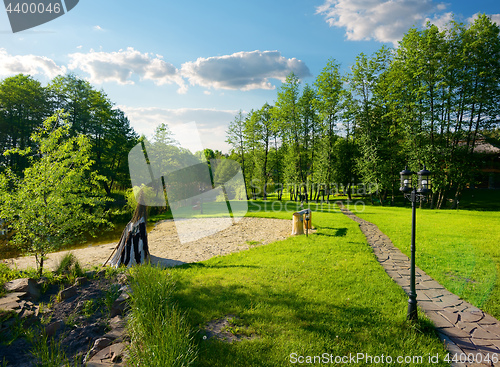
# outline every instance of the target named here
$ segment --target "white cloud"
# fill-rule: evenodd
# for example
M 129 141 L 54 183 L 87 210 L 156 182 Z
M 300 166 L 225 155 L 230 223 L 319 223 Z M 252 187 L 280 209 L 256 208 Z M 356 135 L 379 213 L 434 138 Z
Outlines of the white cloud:
M 205 87 L 217 89 L 249 90 L 256 89 L 275 89 L 269 80 L 274 79 L 284 81 L 287 75 L 293 72 L 300 78 L 306 77 L 311 75 L 309 70 L 303 61 L 294 58 L 288 59 L 284 57 L 277 51 L 254 51 L 252 52 L 239 52 L 229 55 L 205 58 L 199 58 L 194 62 L 187 62 L 182 65 L 181 71 L 182 75 L 188 79 L 192 85 L 199 85 Z
M 184 81 L 179 74 L 177 69 L 171 64 L 164 61 L 159 57 L 151 55 L 147 53 L 142 53 L 130 47 L 125 50 L 120 50 L 117 52 L 98 52 L 92 51 L 88 53 L 78 53 L 70 54 L 71 62 L 68 67 L 73 70 L 79 69 L 91 75 L 89 79 L 92 83 L 115 82 L 122 84 L 134 84 L 132 78 L 135 74 L 144 80 L 151 80 L 158 85 L 170 84 L 174 83 L 179 86 L 178 93 L 183 93 L 187 90 Z
M 4 49 L 0 47 L 0 75 L 5 76 L 13 75 L 21 73 L 32 75 L 42 74 L 51 79 L 58 75 L 63 74 L 67 71 L 64 66 L 58 66 L 53 60 L 43 56 L 29 55 L 11 55 Z
M 493 22 L 500 26 L 500 14 L 487 14 L 488 16 L 492 21 Z M 476 13 L 471 17 L 467 19 L 468 24 L 469 23 L 473 23 L 477 18 L 480 13 Z
M 178 126 L 194 121 L 198 128 L 201 138 L 201 143 L 204 148 L 217 149 L 227 153 L 231 147 L 225 142 L 228 125 L 234 118 L 239 111 L 233 110 L 224 110 L 192 108 L 169 109 L 150 107 L 138 107 L 116 106 L 126 113 L 135 131 L 139 134 L 143 134 L 149 138 L 153 135 L 155 128 L 162 123 L 166 123 L 173 130 Z M 184 146 L 189 149 L 194 148 L 189 146 Z
M 441 30 L 447 29 L 451 21 L 455 19 L 452 12 L 447 12 L 447 13 L 436 15 L 432 18 L 426 18 L 426 19 L 425 23 L 430 22 L 430 23 L 435 25 Z
M 436 3 L 431 0 L 325 0 L 325 3 L 317 8 L 317 13 L 324 15 L 327 22 L 330 26 L 335 27 L 345 28 L 348 40 L 377 40 L 383 42 L 388 42 L 397 43 L 408 29 L 413 26 L 420 26 L 425 23 L 428 16 L 435 16 L 446 9 L 447 5 L 443 3 Z
M 132 85 L 139 81 L 149 80 L 160 86 L 166 84 L 177 84 L 179 93 L 187 93 L 188 85 L 186 78 L 191 85 L 198 85 L 205 88 L 236 90 L 274 89 L 271 79 L 282 81 L 293 71 L 300 79 L 312 75 L 304 62 L 295 58 L 284 58 L 279 51 L 267 51 L 239 52 L 229 55 L 205 58 L 199 58 L 195 61 L 183 63 L 180 70 L 170 63 L 164 60 L 161 55 L 150 53 L 143 53 L 131 47 L 126 49 L 113 52 L 96 51 L 92 49 L 88 52 L 79 51 L 68 55 L 70 61 L 67 66 L 59 66 L 52 60 L 46 57 L 32 55 L 20 56 L 9 55 L 5 49 L 0 49 L 0 75 L 9 75 L 18 73 L 37 74 L 45 74 L 51 78 L 57 75 L 66 73 L 67 69 L 88 74 L 88 79 L 91 83 L 100 84 L 107 82 L 112 82 L 124 85 L 128 84 Z M 205 95 L 211 95 L 211 90 L 204 90 Z M 82 49 L 81 45 L 76 48 Z
M 98 25 L 97 25 L 93 27 L 94 30 L 99 31 L 103 31 L 103 28 Z

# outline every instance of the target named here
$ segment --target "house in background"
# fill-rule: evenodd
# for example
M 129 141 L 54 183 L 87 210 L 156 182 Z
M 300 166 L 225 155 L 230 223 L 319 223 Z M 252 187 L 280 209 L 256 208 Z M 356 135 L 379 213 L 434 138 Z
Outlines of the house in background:
M 482 136 L 476 143 L 473 153 L 477 155 L 480 166 L 479 168 L 480 174 L 478 178 L 476 187 L 479 188 L 496 189 L 500 189 L 500 148 L 490 143 Z

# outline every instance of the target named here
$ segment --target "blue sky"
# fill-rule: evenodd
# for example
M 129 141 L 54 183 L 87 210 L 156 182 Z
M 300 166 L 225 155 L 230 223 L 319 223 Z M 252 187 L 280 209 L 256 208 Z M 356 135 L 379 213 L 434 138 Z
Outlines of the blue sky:
M 276 98 L 276 91 L 286 75 L 293 71 L 306 83 L 312 83 L 330 58 L 335 58 L 346 72 L 359 53 L 371 54 L 385 44 L 393 46 L 410 26 L 421 26 L 427 19 L 441 26 L 454 14 L 456 20 L 466 22 L 478 12 L 486 13 L 500 24 L 500 6 L 497 0 L 456 1 L 406 0 L 338 0 L 168 1 L 80 0 L 79 4 L 68 13 L 46 24 L 15 34 L 11 31 L 6 12 L 0 9 L 0 79 L 22 72 L 32 75 L 44 84 L 57 74 L 72 72 L 88 80 L 98 89 L 103 89 L 117 106 L 125 111 L 136 131 L 150 136 L 157 124 L 164 122 L 173 127 L 192 121 L 197 122 L 203 146 L 227 151 L 229 146 L 224 142 L 227 126 L 240 108 L 247 113 L 251 108 L 259 108 L 266 102 L 272 104 Z

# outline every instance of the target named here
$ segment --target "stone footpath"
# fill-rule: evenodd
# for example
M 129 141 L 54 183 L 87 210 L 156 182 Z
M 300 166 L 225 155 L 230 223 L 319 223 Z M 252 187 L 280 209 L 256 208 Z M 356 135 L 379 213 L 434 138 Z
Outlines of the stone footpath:
M 500 366 L 500 323 L 497 319 L 466 302 L 450 292 L 416 266 L 416 286 L 418 306 L 434 324 L 438 334 L 450 353 L 450 361 L 454 356 L 457 361 L 452 363 L 452 366 L 462 367 L 485 366 Z M 377 226 L 360 218 L 341 206 L 342 213 L 358 223 L 379 261 L 389 276 L 409 294 L 410 286 L 410 259 L 394 246 L 389 238 L 379 230 Z M 470 353 L 471 358 L 466 360 Z

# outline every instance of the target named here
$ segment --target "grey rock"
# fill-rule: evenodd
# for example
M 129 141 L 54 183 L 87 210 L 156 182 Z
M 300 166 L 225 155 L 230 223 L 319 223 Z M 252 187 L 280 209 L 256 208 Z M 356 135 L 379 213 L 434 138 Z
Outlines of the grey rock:
M 120 296 L 116 299 L 112 306 L 110 313 L 110 318 L 112 318 L 118 315 L 122 315 L 125 308 L 127 304 L 127 300 L 131 297 L 130 296 L 127 292 L 122 292 Z
M 64 326 L 64 322 L 62 320 L 58 320 L 54 322 L 47 325 L 45 328 L 46 335 L 50 337 L 51 336 L 55 335 L 56 332 Z
M 77 279 L 76 277 L 75 283 L 74 285 L 76 286 L 80 286 L 86 284 L 88 280 L 87 277 L 78 277 Z
M 14 292 L 27 292 L 32 299 L 36 299 L 40 296 L 40 292 L 38 288 L 37 282 L 33 279 L 29 278 L 21 278 L 7 282 L 4 286 L 7 291 Z
M 89 352 L 86 355 L 83 362 L 85 364 L 95 355 L 100 351 L 105 348 L 109 346 L 112 342 L 110 339 L 103 337 L 105 338 L 100 338 L 95 341 L 93 346 Z
M 110 345 L 112 342 L 110 339 L 106 338 L 98 338 L 94 343 L 93 348 L 98 348 L 96 349 L 100 350 Z
M 76 295 L 77 293 L 77 287 L 75 286 L 71 286 L 63 290 L 59 293 L 61 300 L 64 300 L 72 297 Z

